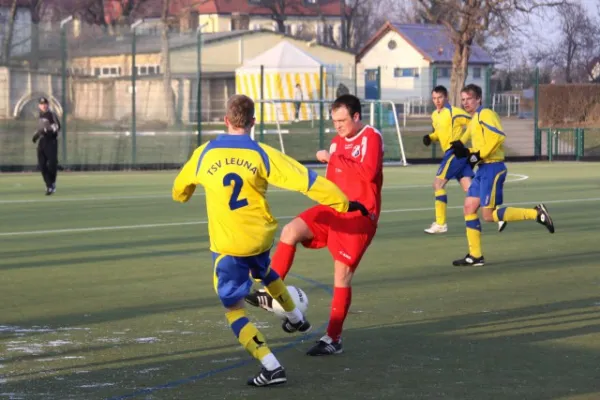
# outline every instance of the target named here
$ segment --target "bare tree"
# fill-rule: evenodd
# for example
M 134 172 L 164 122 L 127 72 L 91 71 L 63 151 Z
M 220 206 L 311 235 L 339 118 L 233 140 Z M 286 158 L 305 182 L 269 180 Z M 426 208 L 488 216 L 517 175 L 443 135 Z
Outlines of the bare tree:
M 291 12 L 298 9 L 297 5 L 299 1 L 295 0 L 256 0 L 251 3 L 256 4 L 256 8 L 267 8 L 270 12 L 271 18 L 277 25 L 277 31 L 281 33 L 286 33 L 285 22 L 287 19 L 287 13 Z
M 597 41 L 599 39 L 598 28 L 581 4 L 571 4 L 558 7 L 560 22 L 560 40 L 549 53 L 552 57 L 556 66 L 564 68 L 564 77 L 567 83 L 571 83 L 582 78 L 586 78 L 586 72 L 588 65 L 595 56 L 598 48 Z
M 181 17 L 188 14 L 198 6 L 209 0 L 162 0 L 161 23 L 161 69 L 163 76 L 163 88 L 165 101 L 167 125 L 172 125 L 176 123 L 175 102 L 172 87 L 172 77 L 170 63 L 170 53 L 169 36 L 171 27 L 178 24 Z
M 46 0 L 29 0 L 29 9 L 31 17 L 31 39 L 30 60 L 29 58 L 30 68 L 37 69 L 39 61 L 40 41 L 40 36 L 39 25 L 43 18 L 43 13 Z
M 73 10 L 73 14 L 78 16 L 85 22 L 89 24 L 102 26 L 103 27 L 107 26 L 105 11 L 104 0 L 89 0 L 85 2 L 77 3 L 81 5 Z
M 369 0 L 353 0 L 345 3 L 345 6 L 340 8 L 341 20 L 341 33 L 340 37 L 336 39 L 332 28 L 325 31 L 328 42 L 338 47 L 347 49 L 356 50 L 362 46 L 388 19 L 397 22 L 416 22 L 417 16 L 410 3 L 405 0 L 383 0 L 376 2 Z M 323 24 L 326 24 L 325 16 L 321 15 Z
M 473 43 L 477 41 L 478 36 L 484 35 L 491 30 L 498 31 L 510 31 L 519 29 L 517 24 L 519 18 L 546 7 L 559 6 L 570 2 L 566 0 L 433 0 L 415 0 L 421 14 L 428 22 L 444 25 L 447 29 L 454 47 L 449 97 L 452 104 L 457 104 L 460 97 L 460 91 L 464 84 L 467 74 L 469 60 Z
M 7 65 L 9 60 L 12 46 L 12 39 L 13 35 L 17 9 L 17 0 L 13 0 L 9 11 L 8 22 L 5 27 L 3 46 L 2 57 L 0 64 Z

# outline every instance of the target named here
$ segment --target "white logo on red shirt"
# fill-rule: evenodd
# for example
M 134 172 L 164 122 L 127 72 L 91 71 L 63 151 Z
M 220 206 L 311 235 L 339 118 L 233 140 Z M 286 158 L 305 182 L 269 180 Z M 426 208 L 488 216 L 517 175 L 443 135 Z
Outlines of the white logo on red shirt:
M 355 145 L 352 150 L 352 156 L 356 158 L 356 157 L 360 156 L 361 152 L 361 146 L 359 145 Z

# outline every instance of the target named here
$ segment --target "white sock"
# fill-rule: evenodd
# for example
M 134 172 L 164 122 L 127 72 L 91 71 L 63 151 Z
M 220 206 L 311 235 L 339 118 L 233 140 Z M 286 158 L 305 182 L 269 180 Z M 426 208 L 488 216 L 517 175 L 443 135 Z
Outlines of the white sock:
M 295 324 L 303 320 L 304 320 L 304 318 L 302 314 L 296 306 L 293 311 L 289 312 L 285 312 L 286 317 L 290 320 L 291 323 Z
M 270 353 L 264 357 L 260 360 L 262 364 L 267 370 L 271 371 L 276 369 L 280 367 L 281 365 L 273 353 Z

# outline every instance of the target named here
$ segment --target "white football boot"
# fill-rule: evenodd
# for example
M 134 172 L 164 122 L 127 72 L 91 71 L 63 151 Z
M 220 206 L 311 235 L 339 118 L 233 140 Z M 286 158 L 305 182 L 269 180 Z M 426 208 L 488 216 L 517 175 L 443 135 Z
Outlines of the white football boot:
M 435 222 L 433 223 L 432 223 L 430 227 L 424 230 L 425 233 L 430 234 L 438 234 L 445 233 L 448 231 L 447 224 L 440 225 Z

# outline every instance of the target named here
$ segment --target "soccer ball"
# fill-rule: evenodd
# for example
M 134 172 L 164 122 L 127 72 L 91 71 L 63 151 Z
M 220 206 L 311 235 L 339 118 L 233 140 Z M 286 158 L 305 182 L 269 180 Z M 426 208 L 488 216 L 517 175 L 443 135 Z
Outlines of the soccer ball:
M 308 298 L 305 292 L 301 289 L 294 286 L 287 286 L 288 291 L 291 297 L 302 314 L 305 315 L 308 308 Z M 283 319 L 285 318 L 285 311 L 276 299 L 273 299 L 272 310 L 277 316 Z

